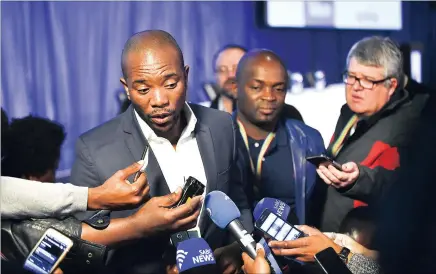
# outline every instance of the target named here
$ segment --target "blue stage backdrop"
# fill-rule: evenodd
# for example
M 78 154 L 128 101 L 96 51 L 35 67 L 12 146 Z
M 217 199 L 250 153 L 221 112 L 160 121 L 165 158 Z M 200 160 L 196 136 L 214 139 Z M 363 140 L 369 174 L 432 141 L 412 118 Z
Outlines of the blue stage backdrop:
M 259 47 L 273 49 L 283 58 L 289 69 L 303 73 L 317 69 L 325 70 L 329 82 L 337 81 L 344 64 L 344 59 L 349 48 L 356 40 L 369 35 L 390 35 L 399 41 L 417 41 L 435 47 L 435 14 L 429 10 L 427 3 L 403 3 L 404 30 L 396 32 L 313 30 L 300 29 L 286 30 L 258 29 L 255 23 L 255 2 L 167 2 L 1 2 L 1 104 L 10 117 L 20 117 L 30 114 L 47 117 L 65 125 L 68 136 L 63 148 L 60 170 L 68 170 L 72 165 L 74 158 L 74 144 L 80 134 L 114 117 L 119 110 L 117 93 L 121 91 L 120 78 L 120 56 L 123 45 L 131 34 L 146 29 L 163 29 L 173 34 L 183 50 L 185 61 L 191 68 L 189 82 L 189 101 L 198 102 L 207 99 L 201 87 L 203 81 L 213 80 L 212 55 L 221 46 L 228 43 L 236 43 L 250 48 Z M 424 80 L 430 81 L 430 56 L 436 56 L 427 47 Z

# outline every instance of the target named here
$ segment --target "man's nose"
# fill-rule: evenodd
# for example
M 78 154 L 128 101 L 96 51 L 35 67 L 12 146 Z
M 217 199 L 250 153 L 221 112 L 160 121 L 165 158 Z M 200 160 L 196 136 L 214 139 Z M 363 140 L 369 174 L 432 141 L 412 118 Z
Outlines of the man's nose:
M 276 100 L 276 96 L 273 90 L 273 88 L 269 87 L 265 87 L 262 92 L 262 99 L 268 101 L 274 101 Z
M 150 101 L 151 106 L 154 107 L 164 107 L 168 105 L 169 103 L 169 99 L 166 92 L 162 89 L 161 88 L 157 88 L 152 91 L 152 97 Z

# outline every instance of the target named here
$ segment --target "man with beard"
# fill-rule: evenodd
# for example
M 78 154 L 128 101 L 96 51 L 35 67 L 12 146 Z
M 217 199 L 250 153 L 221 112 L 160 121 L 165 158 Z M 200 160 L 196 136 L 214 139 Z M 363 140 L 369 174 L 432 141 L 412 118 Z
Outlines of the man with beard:
M 216 83 L 214 86 L 214 90 L 216 91 L 217 95 L 210 104 L 210 107 L 216 109 L 232 113 L 235 109 L 236 90 L 235 89 L 236 79 L 235 75 L 237 66 L 240 60 L 247 50 L 241 46 L 235 45 L 226 45 L 219 50 L 214 56 L 213 61 Z
M 239 132 L 238 137 L 239 163 L 245 177 L 243 181 L 247 182 L 246 189 L 252 206 L 265 197 L 277 198 L 285 202 L 290 206 L 294 224 L 299 223 L 305 223 L 306 215 L 306 205 L 311 195 L 316 179 L 315 167 L 306 161 L 306 157 L 320 155 L 324 150 L 323 140 L 319 132 L 299 121 L 287 118 L 283 113 L 284 102 L 288 85 L 287 71 L 281 59 L 273 52 L 266 50 L 255 50 L 245 54 L 238 65 L 237 74 L 237 90 L 238 94 L 237 111 L 234 116 L 235 121 L 238 125 Z
M 235 135 L 236 131 L 230 115 L 224 112 L 186 103 L 186 96 L 189 67 L 184 65 L 183 55 L 177 43 L 169 33 L 158 30 L 151 30 L 135 34 L 126 42 L 122 56 L 123 85 L 131 105 L 124 113 L 108 122 L 82 135 L 77 142 L 76 160 L 72 170 L 72 181 L 85 186 L 98 186 L 115 171 L 129 163 L 140 160 L 143 149 L 149 145 L 148 164 L 145 170 L 152 197 L 165 195 L 178 190 L 191 175 L 205 185 L 205 194 L 218 189 L 227 194 L 237 205 L 241 212 L 241 220 L 249 233 L 253 230 L 252 217 L 246 196 L 243 191 L 236 163 Z M 155 236 L 131 244 L 113 251 L 110 255 L 109 270 L 115 273 L 161 273 L 165 271 L 167 263 L 162 259 L 167 250 L 171 234 L 178 232 L 158 226 Z M 218 264 L 224 273 L 236 273 L 242 267 L 241 252 L 237 244 L 231 243 L 227 233 L 215 226 L 205 214 L 205 210 L 201 210 L 199 218 L 193 225 L 195 234 L 206 239 L 213 250 Z M 110 218 L 122 218 L 134 214 L 135 210 L 113 211 Z M 90 212 L 81 218 L 86 219 L 93 215 Z M 168 201 L 173 204 L 179 201 Z

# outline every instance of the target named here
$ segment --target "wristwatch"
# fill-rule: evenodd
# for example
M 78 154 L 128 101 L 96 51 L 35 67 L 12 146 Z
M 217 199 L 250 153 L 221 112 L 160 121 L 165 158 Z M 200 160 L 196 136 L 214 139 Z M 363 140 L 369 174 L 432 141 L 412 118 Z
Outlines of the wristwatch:
M 348 257 L 350 253 L 350 250 L 348 248 L 344 247 L 343 247 L 339 253 L 338 254 L 338 255 L 345 264 L 349 263 L 348 262 Z

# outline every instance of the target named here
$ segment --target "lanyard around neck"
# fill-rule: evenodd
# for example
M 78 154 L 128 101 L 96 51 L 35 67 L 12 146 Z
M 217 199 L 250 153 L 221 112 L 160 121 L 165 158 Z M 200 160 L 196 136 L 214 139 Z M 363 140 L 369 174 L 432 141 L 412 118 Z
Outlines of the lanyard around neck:
M 257 179 L 261 180 L 261 174 L 263 158 L 268 148 L 275 137 L 276 134 L 274 132 L 270 132 L 266 138 L 262 146 L 258 156 L 256 168 L 255 167 L 253 161 L 251 157 L 248 140 L 248 136 L 247 135 L 244 127 L 242 123 L 238 119 L 237 121 L 239 128 L 241 134 L 248 152 L 250 161 L 250 165 L 253 173 L 255 173 Z
M 336 157 L 342 148 L 345 142 L 346 137 L 347 137 L 352 129 L 352 128 L 356 126 L 359 119 L 357 115 L 353 115 L 347 123 L 346 125 L 337 139 L 334 143 L 331 150 L 331 153 L 333 157 Z

